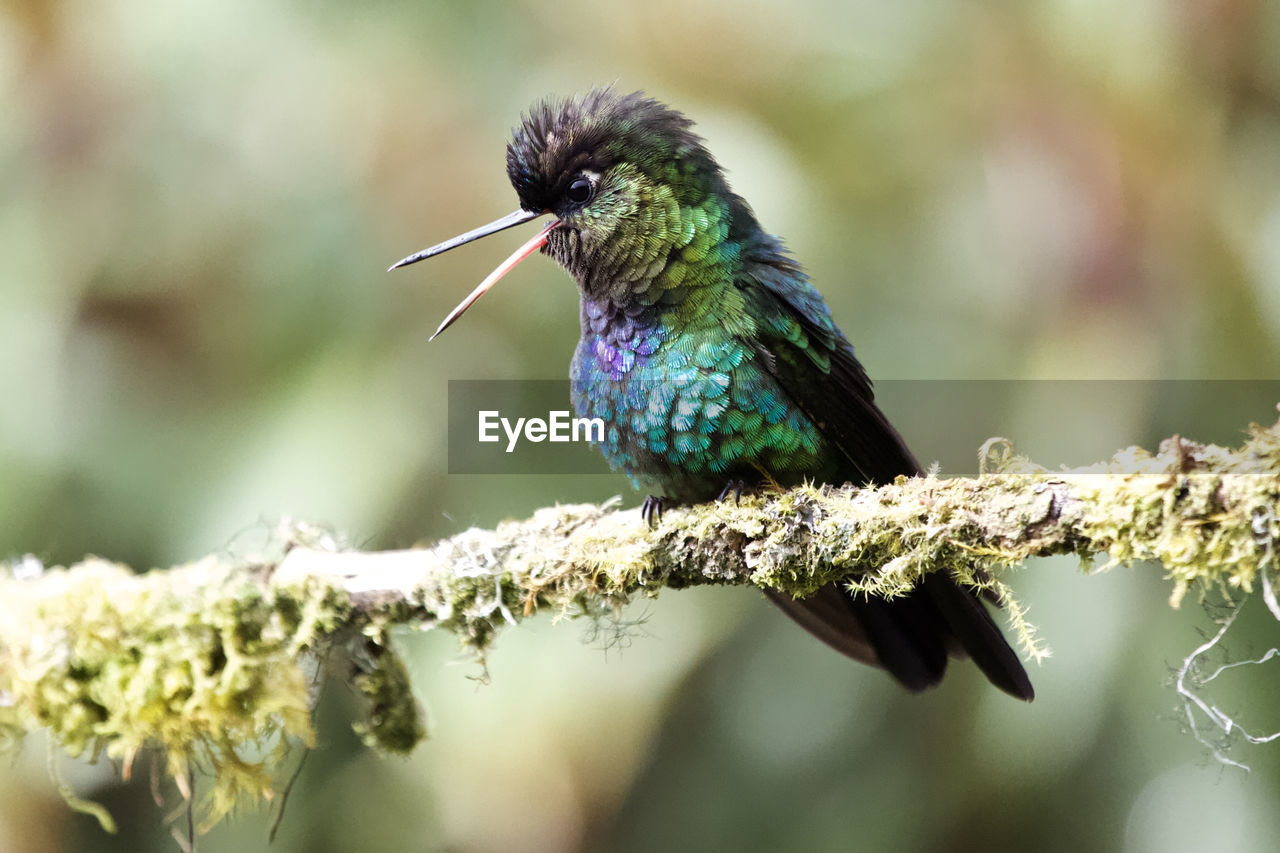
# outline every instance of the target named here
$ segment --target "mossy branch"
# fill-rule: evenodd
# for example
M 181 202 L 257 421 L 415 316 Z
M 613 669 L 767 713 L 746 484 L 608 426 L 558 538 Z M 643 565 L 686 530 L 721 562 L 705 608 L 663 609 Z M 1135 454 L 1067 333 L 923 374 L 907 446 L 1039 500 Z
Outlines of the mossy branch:
M 871 595 L 902 595 L 927 571 L 948 571 L 963 582 L 1006 590 L 1001 577 L 1030 557 L 1069 553 L 1115 563 L 1156 560 L 1171 580 L 1174 607 L 1193 588 L 1249 593 L 1273 570 L 1273 544 L 1280 536 L 1280 430 L 1253 426 L 1246 444 L 1235 450 L 1169 438 L 1154 455 L 1133 448 L 1088 469 L 1051 472 L 1013 455 L 1008 442 L 993 439 L 981 451 L 983 471 L 977 478 L 915 477 L 873 489 L 809 487 L 668 511 L 657 530 L 648 529 L 635 511 L 616 504 L 544 507 L 528 519 L 465 532 L 428 547 L 379 554 L 344 550 L 327 535 L 297 524 L 282 526 L 278 557 L 246 559 L 223 555 L 144 575 L 94 557 L 68 568 L 47 569 L 28 557 L 0 575 L 0 743 L 43 728 L 66 753 L 118 760 L 126 777 L 139 750 L 154 746 L 185 797 L 191 767 L 212 768 L 214 780 L 204 806 L 208 826 L 241 799 L 270 798 L 289 744 L 313 742 L 311 714 L 318 662 L 334 647 L 351 653 L 357 686 L 370 700 L 367 739 L 388 750 L 409 750 L 425 734 L 407 674 L 388 637 L 395 624 L 451 631 L 481 657 L 501 628 L 538 612 L 598 615 L 661 589 L 704 584 L 754 584 L 802 596 L 831 581 L 842 580 Z M 1042 654 L 1016 602 L 1007 608 L 1027 655 Z

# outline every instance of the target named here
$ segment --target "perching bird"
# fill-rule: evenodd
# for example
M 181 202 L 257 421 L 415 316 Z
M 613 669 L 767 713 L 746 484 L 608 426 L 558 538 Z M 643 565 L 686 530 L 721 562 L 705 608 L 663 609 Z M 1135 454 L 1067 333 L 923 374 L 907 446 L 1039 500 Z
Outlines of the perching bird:
M 576 99 L 538 104 L 524 117 L 507 148 L 507 172 L 519 198 L 520 209 L 492 223 L 399 261 L 394 269 L 546 214 L 554 217 L 475 289 L 438 327 L 437 336 L 517 263 L 540 248 L 576 279 L 581 297 L 581 337 L 571 364 L 572 399 L 580 417 L 602 418 L 608 426 L 601 447 L 610 464 L 648 494 L 642 513 L 650 522 L 665 504 L 711 500 L 770 482 L 786 486 L 805 482 L 869 484 L 920 473 L 919 465 L 874 401 L 871 382 L 819 293 L 777 238 L 763 231 L 747 203 L 731 191 L 720 167 L 682 114 L 642 94 L 596 89 Z M 919 691 L 941 681 L 950 656 L 970 656 L 997 687 L 1027 701 L 1035 694 L 1025 671 L 977 595 L 940 573 L 930 573 L 912 594 L 891 601 L 852 594 L 834 583 L 804 601 L 771 592 L 771 599 L 805 629 L 854 660 L 884 668 L 905 687 Z

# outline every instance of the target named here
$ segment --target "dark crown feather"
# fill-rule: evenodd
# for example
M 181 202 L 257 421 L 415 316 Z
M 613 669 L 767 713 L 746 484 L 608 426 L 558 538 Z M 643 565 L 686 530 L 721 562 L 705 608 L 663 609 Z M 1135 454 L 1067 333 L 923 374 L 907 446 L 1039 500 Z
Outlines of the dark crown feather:
M 541 210 L 551 207 L 571 179 L 585 169 L 603 172 L 619 161 L 628 161 L 643 172 L 657 176 L 660 170 L 676 159 L 694 159 L 695 170 L 719 177 L 720 169 L 691 128 L 692 122 L 676 111 L 638 91 L 621 96 L 610 87 L 592 89 L 582 96 L 561 101 L 547 99 L 534 106 L 522 119 L 507 147 L 507 172 L 525 210 Z

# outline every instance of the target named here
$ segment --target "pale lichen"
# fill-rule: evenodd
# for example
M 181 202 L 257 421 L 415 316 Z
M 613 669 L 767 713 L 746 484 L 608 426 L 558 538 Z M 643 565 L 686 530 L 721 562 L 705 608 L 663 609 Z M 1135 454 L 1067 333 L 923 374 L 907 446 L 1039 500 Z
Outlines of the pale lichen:
M 0 623 L 0 729 L 9 741 L 24 732 L 43 728 L 67 755 L 117 761 L 126 777 L 143 748 L 157 748 L 167 774 L 181 785 L 193 766 L 214 768 L 214 783 L 203 802 L 205 826 L 214 823 L 239 801 L 258 801 L 271 796 L 275 771 L 291 744 L 313 744 L 309 682 L 298 659 L 314 651 L 346 617 L 344 603 L 320 582 L 286 589 L 265 586 L 255 572 L 210 558 L 168 570 L 138 575 L 121 566 L 91 557 L 71 570 L 55 567 L 36 579 L 4 581 Z

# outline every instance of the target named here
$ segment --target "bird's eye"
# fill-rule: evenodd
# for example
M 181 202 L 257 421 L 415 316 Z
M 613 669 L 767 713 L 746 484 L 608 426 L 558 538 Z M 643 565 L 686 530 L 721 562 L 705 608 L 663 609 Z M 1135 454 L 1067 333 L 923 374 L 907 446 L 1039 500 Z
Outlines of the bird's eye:
M 582 205 L 589 201 L 593 195 L 594 189 L 590 181 L 584 177 L 579 177 L 570 183 L 565 193 L 565 198 L 571 203 L 577 205 Z

